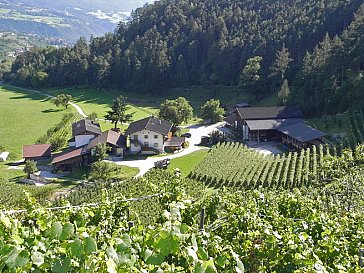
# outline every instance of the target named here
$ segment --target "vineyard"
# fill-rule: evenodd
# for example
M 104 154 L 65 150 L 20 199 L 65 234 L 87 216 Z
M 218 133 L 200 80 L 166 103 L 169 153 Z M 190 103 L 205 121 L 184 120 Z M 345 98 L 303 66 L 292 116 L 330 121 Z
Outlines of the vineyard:
M 24 200 L 27 208 L 23 211 L 0 211 L 0 272 L 7 272 L 148 272 L 184 272 L 188 273 L 197 272 L 213 273 L 228 272 L 362 272 L 359 263 L 359 250 L 363 245 L 364 220 L 361 214 L 362 206 L 347 210 L 330 201 L 320 189 L 301 191 L 297 189 L 292 192 L 284 190 L 249 190 L 232 193 L 221 191 L 198 200 L 188 195 L 183 187 L 177 189 L 180 179 L 158 171 L 155 176 L 162 175 L 161 179 L 167 178 L 171 188 L 165 183 L 157 185 L 147 179 L 137 185 L 134 190 L 139 186 L 138 198 L 127 199 L 123 194 L 113 190 L 111 195 L 107 195 L 105 189 L 100 199 L 94 195 L 99 202 L 74 206 L 64 203 L 62 207 L 49 209 L 38 205 L 32 197 Z M 151 225 L 135 218 L 130 211 L 132 206 L 136 206 L 142 199 L 143 185 L 147 188 L 154 188 L 160 195 L 143 199 L 152 209 L 158 202 L 158 221 Z M 163 191 L 174 189 L 170 194 Z M 343 189 L 338 194 L 343 194 L 347 190 Z M 341 201 L 347 202 L 346 195 Z M 336 188 L 343 188 L 343 184 Z M 84 200 L 88 199 L 85 193 Z
M 218 145 L 213 148 L 208 155 L 190 174 L 190 178 L 205 182 L 210 186 L 215 187 L 226 186 L 244 189 L 253 189 L 262 186 L 272 188 L 284 188 L 291 189 L 297 187 L 307 186 L 317 181 L 319 168 L 324 156 L 330 154 L 330 150 L 322 145 L 318 148 L 314 147 L 302 150 L 300 154 L 296 152 L 287 155 L 265 156 L 258 153 L 239 143 L 226 142 Z
M 68 194 L 56 200 L 52 205 L 60 206 L 68 202 L 73 205 L 78 205 L 93 202 L 101 202 L 105 196 L 112 200 L 121 196 L 124 198 L 138 198 L 142 196 L 165 193 L 170 193 L 181 192 L 190 197 L 197 200 L 202 198 L 205 188 L 204 183 L 186 178 L 177 178 L 174 173 L 167 172 L 160 170 L 154 170 L 146 174 L 143 178 L 125 180 L 116 183 L 106 182 L 98 182 L 76 188 Z M 153 223 L 160 215 L 163 211 L 163 206 L 156 197 L 149 200 L 144 200 L 130 204 L 129 211 L 131 219 L 136 220 L 141 220 L 145 223 Z
M 72 137 L 72 124 L 77 121 L 80 117 L 78 114 L 65 114 L 60 122 L 56 125 L 55 126 L 48 129 L 47 133 L 38 139 L 37 142 L 38 144 L 49 143 L 52 145 L 52 150 L 55 151 L 59 150 L 63 148 L 67 145 L 67 141 Z

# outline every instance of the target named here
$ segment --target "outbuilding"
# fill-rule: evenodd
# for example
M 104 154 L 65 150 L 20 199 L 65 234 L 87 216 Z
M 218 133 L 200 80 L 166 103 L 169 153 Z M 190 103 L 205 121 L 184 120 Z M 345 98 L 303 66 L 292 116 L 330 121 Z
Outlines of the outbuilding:
M 24 145 L 23 148 L 23 157 L 25 160 L 42 161 L 47 160 L 51 158 L 51 144 L 35 144 L 33 145 Z

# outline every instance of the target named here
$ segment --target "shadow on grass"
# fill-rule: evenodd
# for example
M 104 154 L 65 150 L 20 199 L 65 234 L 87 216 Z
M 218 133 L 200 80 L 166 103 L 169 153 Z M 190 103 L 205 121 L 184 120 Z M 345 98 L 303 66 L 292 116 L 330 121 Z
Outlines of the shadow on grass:
M 14 177 L 9 179 L 8 181 L 11 182 L 15 183 L 19 183 L 19 180 L 22 179 L 26 178 L 26 175 L 22 175 L 20 176 Z
M 44 110 L 41 112 L 46 113 L 54 113 L 63 111 L 63 109 L 46 109 L 48 110 Z

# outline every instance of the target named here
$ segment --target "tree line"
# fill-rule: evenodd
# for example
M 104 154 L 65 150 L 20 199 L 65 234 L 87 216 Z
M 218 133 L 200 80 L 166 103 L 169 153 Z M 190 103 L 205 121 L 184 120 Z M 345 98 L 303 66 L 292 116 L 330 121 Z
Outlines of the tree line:
M 292 99 L 295 103 L 299 104 L 306 114 L 311 115 L 316 115 L 322 113 L 334 114 L 354 109 L 364 109 L 364 4 L 356 13 L 353 21 L 341 35 L 332 37 L 326 35 L 311 52 L 307 52 L 303 60 L 301 68 L 294 82 L 294 88 L 295 92 Z
M 341 34 L 352 21 L 354 12 L 360 8 L 361 0 L 344 1 L 328 0 L 323 1 L 311 0 L 270 0 L 224 1 L 216 0 L 204 1 L 192 0 L 170 1 L 162 0 L 134 11 L 130 23 L 120 23 L 114 33 L 109 33 L 101 37 L 92 37 L 89 42 L 81 37 L 74 46 L 60 49 L 51 48 L 37 49 L 19 56 L 13 64 L 10 72 L 5 75 L 4 80 L 24 86 L 33 86 L 37 84 L 48 87 L 84 85 L 102 88 L 116 88 L 138 93 L 162 94 L 171 88 L 201 85 L 208 86 L 224 85 L 229 86 L 239 86 L 242 92 L 252 93 L 258 99 L 273 92 L 280 93 L 279 100 L 282 105 L 298 98 L 290 85 L 299 86 L 296 76 L 301 70 L 301 63 L 314 69 L 314 63 L 307 62 L 307 51 L 311 52 L 316 50 L 315 46 L 326 37 L 334 37 Z

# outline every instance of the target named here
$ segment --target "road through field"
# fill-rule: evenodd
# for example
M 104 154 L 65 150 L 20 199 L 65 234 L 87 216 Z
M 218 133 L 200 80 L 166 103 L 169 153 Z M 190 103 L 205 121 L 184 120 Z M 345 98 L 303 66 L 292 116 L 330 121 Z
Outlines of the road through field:
M 37 93 L 46 96 L 44 97 L 53 98 L 55 97 L 51 95 L 38 90 L 31 89 L 14 86 L 2 83 L 3 82 L 0 82 L 0 86 L 22 90 L 29 92 Z M 69 102 L 69 106 L 70 105 L 75 108 L 78 113 L 83 117 L 86 118 L 87 116 L 84 112 L 80 106 L 75 103 L 71 102 Z

